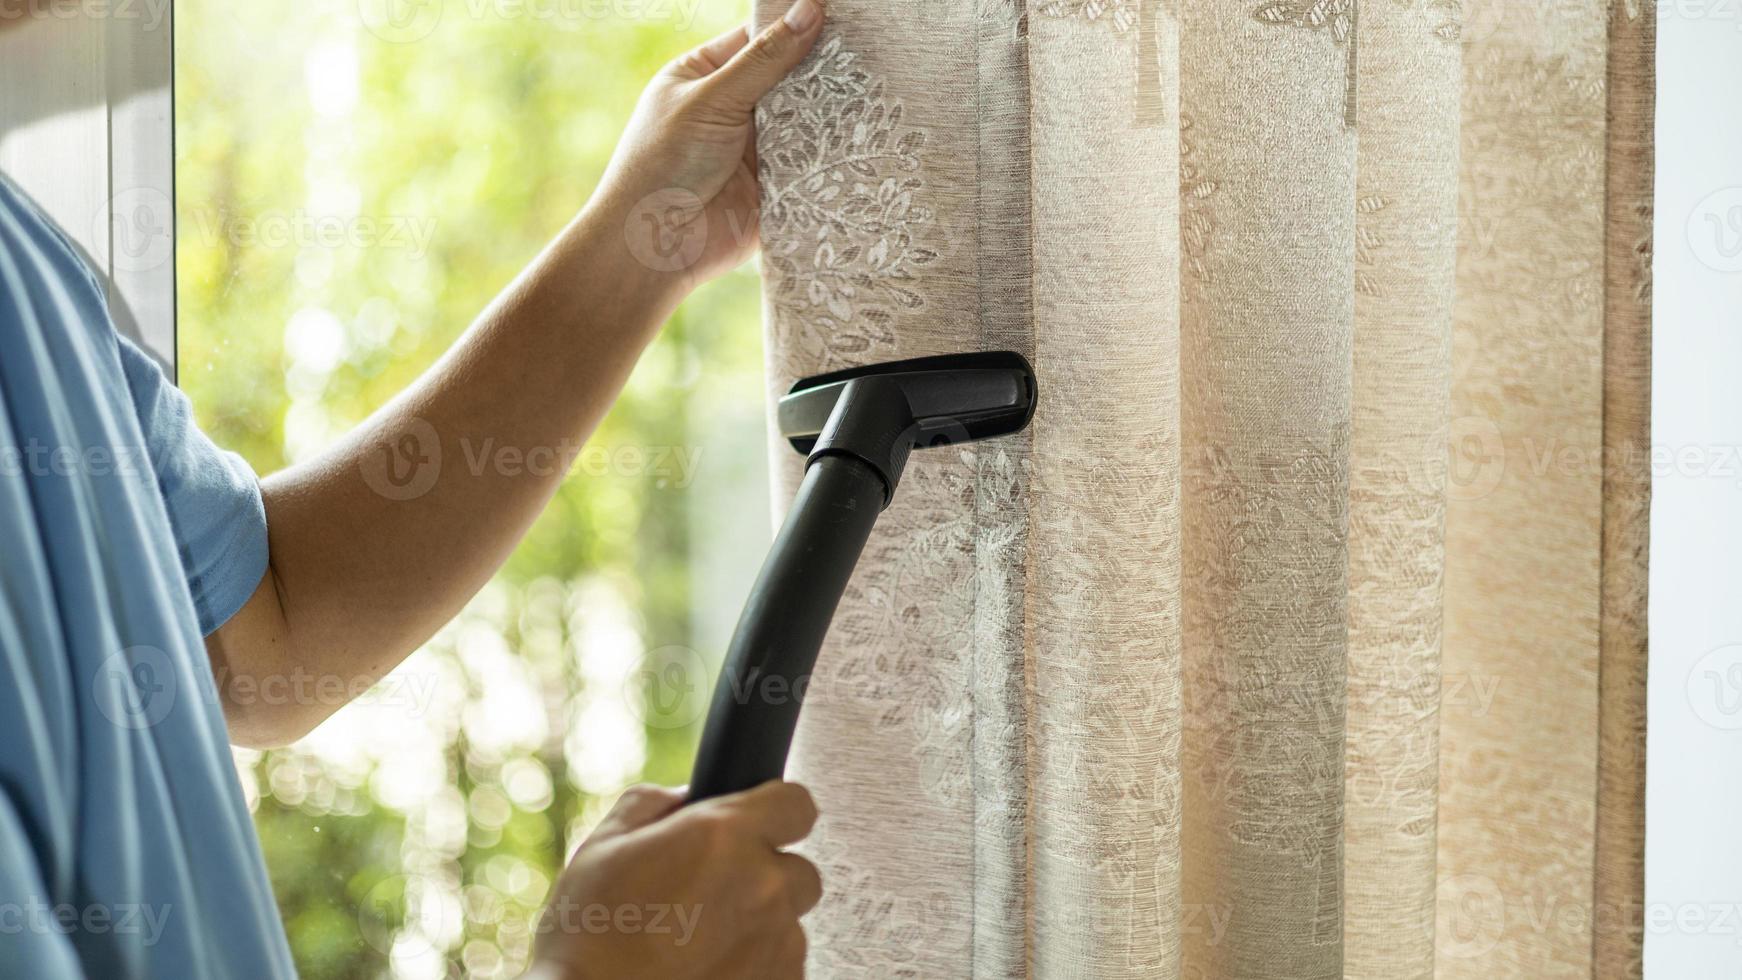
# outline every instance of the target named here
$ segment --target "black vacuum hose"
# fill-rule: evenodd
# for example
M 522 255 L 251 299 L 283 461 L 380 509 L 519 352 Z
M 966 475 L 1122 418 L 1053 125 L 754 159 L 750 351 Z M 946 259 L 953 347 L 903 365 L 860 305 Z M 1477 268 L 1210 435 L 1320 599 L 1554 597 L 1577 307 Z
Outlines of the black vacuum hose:
M 837 605 L 890 491 L 879 471 L 858 457 L 829 453 L 812 459 L 737 625 L 711 703 L 688 793 L 691 802 L 743 790 L 782 776 L 806 687 Z
M 738 622 L 712 700 L 690 785 L 690 802 L 748 789 L 781 776 L 814 666 L 834 614 L 879 513 L 890 503 L 911 450 L 959 444 L 1021 431 L 1034 415 L 1038 388 L 1033 368 L 1019 353 L 996 351 L 911 359 L 844 370 L 802 379 L 780 401 L 777 414 L 781 434 L 808 459 L 806 473 Z

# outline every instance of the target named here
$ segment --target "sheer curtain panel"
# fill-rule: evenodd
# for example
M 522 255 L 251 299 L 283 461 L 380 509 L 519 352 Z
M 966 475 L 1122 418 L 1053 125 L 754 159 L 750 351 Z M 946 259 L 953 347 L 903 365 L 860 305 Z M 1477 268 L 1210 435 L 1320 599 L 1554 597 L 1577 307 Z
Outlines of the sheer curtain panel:
M 1017 438 L 915 456 L 845 599 L 810 690 L 792 765 L 825 814 L 809 851 L 824 868 L 830 894 L 809 920 L 818 977 L 1617 978 L 1640 975 L 1654 6 L 1641 0 L 1459 5 L 1455 0 L 832 0 L 817 51 L 759 110 L 770 394 L 803 376 L 858 363 L 974 349 L 1016 348 L 1032 359 L 1042 383 L 1035 424 Z M 791 494 L 803 461 L 776 442 L 777 487 Z M 763 0 L 758 22 L 780 15 L 785 0 Z

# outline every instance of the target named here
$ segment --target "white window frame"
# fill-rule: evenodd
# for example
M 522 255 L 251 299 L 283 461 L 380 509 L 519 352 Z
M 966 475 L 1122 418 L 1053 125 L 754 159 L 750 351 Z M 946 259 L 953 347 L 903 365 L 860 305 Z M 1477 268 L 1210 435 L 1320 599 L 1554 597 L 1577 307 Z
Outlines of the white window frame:
M 25 20 L 0 29 L 0 168 L 63 229 L 106 284 L 112 316 L 121 331 L 141 343 L 173 376 L 175 365 L 174 166 L 173 137 L 173 23 L 168 0 L 136 0 L 132 3 L 48 5 L 38 11 L 14 5 L 13 14 Z

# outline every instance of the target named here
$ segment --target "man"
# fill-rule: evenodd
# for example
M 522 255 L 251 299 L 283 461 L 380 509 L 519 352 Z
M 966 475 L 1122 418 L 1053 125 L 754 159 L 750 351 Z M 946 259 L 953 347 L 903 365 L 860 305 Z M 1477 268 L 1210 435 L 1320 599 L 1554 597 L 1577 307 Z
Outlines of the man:
M 0 179 L 0 977 L 246 979 L 295 975 L 226 744 L 279 745 L 308 732 L 338 705 L 219 695 L 211 671 L 225 676 L 224 693 L 260 688 L 287 677 L 380 678 L 428 638 L 491 576 L 554 492 L 564 466 L 511 475 L 432 466 L 414 487 L 383 471 L 383 445 L 457 458 L 464 440 L 542 451 L 578 444 L 600 421 L 654 332 L 693 286 L 742 262 L 756 245 L 753 105 L 809 51 L 822 27 L 817 0 L 803 0 L 754 39 L 739 29 L 670 63 L 649 86 L 594 198 L 431 370 L 330 453 L 258 482 L 239 457 L 218 451 L 193 425 L 187 401 L 137 348 L 113 332 L 100 287 L 63 238 L 9 183 Z M 631 789 L 583 845 L 557 885 L 533 973 L 544 980 L 602 977 L 785 977 L 801 975 L 806 945 L 798 920 L 821 896 L 817 869 L 784 849 L 809 833 L 816 813 L 803 788 L 780 782 L 680 810 L 676 791 Z M 696 908 L 695 929 L 680 947 L 671 933 L 593 931 L 562 911 L 595 906 Z

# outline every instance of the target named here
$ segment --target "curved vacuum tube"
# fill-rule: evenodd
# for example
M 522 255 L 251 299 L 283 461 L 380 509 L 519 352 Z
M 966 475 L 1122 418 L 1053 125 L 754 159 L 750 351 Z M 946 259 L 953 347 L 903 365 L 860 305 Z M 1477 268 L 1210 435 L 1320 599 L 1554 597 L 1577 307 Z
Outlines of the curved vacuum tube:
M 1027 360 L 1013 352 L 990 352 L 915 359 L 856 368 L 800 380 L 779 403 L 777 417 L 783 435 L 808 459 L 805 475 L 741 615 L 716 684 L 690 786 L 690 802 L 742 790 L 783 775 L 804 692 L 836 608 L 878 515 L 891 501 L 911 449 L 957 444 L 1021 431 L 1034 415 L 1037 380 Z

